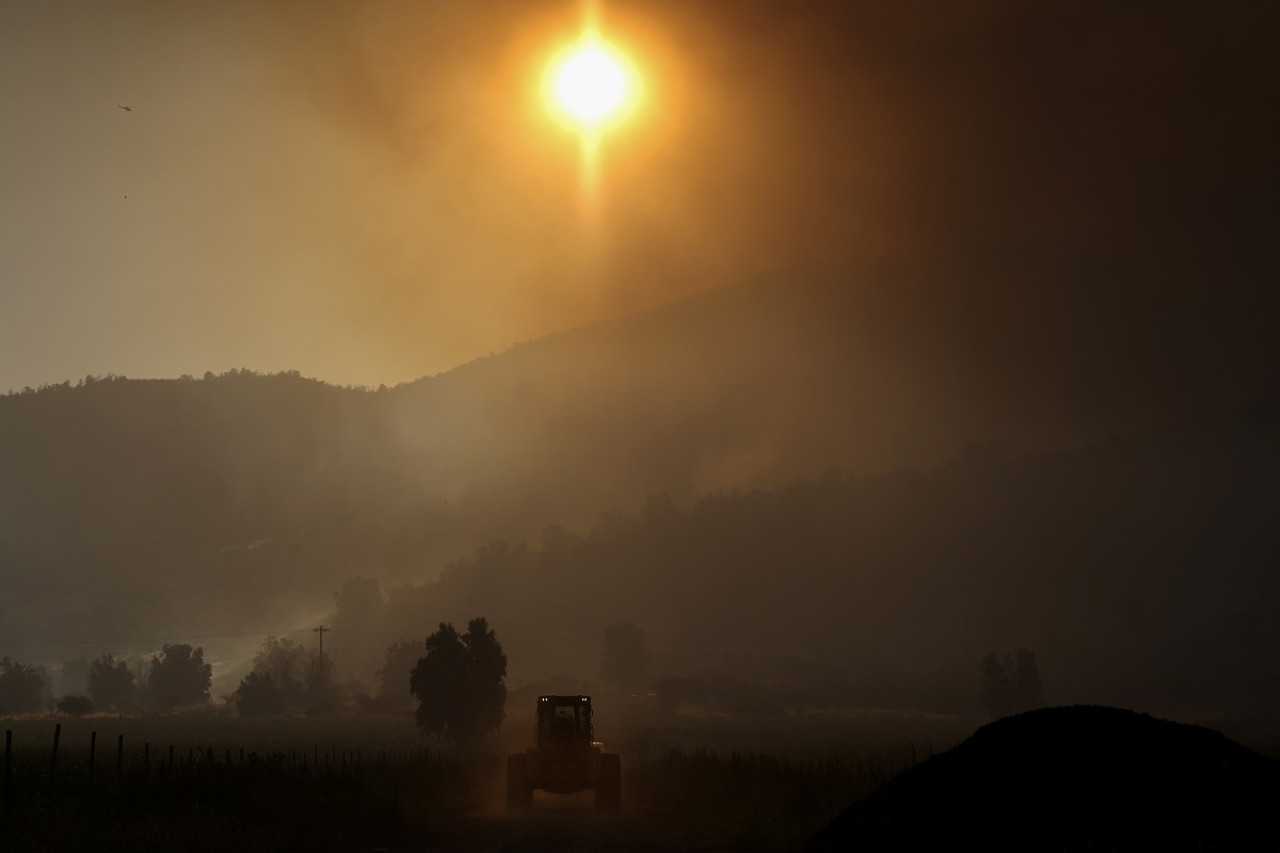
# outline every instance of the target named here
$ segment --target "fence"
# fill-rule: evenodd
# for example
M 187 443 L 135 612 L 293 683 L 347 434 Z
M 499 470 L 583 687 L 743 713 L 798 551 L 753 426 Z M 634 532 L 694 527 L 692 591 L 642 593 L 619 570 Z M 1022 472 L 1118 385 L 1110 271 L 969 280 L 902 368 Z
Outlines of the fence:
M 179 843 L 187 832 L 206 832 L 211 820 L 271 839 L 286 831 L 290 838 L 315 836 L 316 842 L 303 845 L 320 850 L 357 837 L 361 843 L 395 826 L 418 825 L 463 812 L 472 804 L 461 768 L 452 757 L 422 748 L 367 751 L 315 744 L 308 748 L 261 752 L 240 746 L 179 746 L 142 739 L 130 743 L 122 733 L 90 731 L 86 742 L 69 743 L 58 723 L 44 743 L 16 743 L 13 730 L 6 730 L 0 784 L 0 849 L 7 834 L 26 839 L 58 836 L 46 849 L 77 849 L 80 842 L 101 842 L 104 834 L 130 824 L 165 822 L 168 841 Z M 114 840 L 125 847 L 134 841 L 127 835 Z M 241 836 L 228 836 L 227 843 L 242 844 Z M 67 829 L 68 823 L 84 824 L 84 829 Z

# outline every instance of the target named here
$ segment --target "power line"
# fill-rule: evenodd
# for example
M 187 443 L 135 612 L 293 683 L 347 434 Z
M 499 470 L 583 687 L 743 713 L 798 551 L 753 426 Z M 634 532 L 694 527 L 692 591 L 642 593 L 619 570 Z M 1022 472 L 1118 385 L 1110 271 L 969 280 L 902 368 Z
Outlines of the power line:
M 336 632 L 341 635 L 352 636 L 385 637 L 400 639 L 406 638 L 404 632 L 375 632 L 338 629 L 325 625 L 317 628 L 307 625 L 291 629 L 158 637 L 130 637 L 109 639 L 41 640 L 0 640 L 0 648 L 64 646 L 115 646 L 133 644 L 149 644 L 249 637 L 284 636 L 304 633 L 309 630 L 313 632 Z
M 181 642 L 195 640 L 224 639 L 259 636 L 284 636 L 290 634 L 302 633 L 308 630 L 308 626 L 280 631 L 259 631 L 213 634 L 189 635 L 162 637 L 140 637 L 97 640 L 30 640 L 0 641 L 0 648 L 17 647 L 94 645 L 117 645 L 151 643 Z

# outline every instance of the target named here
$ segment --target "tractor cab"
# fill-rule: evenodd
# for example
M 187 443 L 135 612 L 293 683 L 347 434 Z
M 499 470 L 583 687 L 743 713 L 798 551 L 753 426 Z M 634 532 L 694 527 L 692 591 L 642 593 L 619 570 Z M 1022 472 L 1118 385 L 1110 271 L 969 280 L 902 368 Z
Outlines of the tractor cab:
M 578 744 L 590 744 L 593 739 L 591 697 L 578 695 L 568 696 L 548 695 L 539 697 L 537 709 L 537 743 L 539 748 L 562 747 Z

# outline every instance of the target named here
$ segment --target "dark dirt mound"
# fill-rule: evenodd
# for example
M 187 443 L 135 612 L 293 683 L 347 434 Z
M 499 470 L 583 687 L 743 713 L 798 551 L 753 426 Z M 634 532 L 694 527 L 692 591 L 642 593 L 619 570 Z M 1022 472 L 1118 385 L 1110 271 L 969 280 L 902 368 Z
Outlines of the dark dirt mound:
M 1166 721 L 1122 709 L 1076 705 L 1032 711 L 986 725 L 957 747 L 915 766 L 841 814 L 806 845 L 805 853 L 937 849 L 1021 850 L 1280 850 L 1280 764 L 1205 728 Z

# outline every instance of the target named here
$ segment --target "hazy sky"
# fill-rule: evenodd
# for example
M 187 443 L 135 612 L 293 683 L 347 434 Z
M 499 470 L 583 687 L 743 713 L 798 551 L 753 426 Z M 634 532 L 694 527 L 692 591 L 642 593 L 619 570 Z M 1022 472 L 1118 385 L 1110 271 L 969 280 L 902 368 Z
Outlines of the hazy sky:
M 779 2 L 763 0 L 602 0 L 603 35 L 630 56 L 645 80 L 641 108 L 604 144 L 601 195 L 590 215 L 578 194 L 578 139 L 549 116 L 540 99 L 541 74 L 552 52 L 576 38 L 582 13 L 576 0 L 418 0 L 250 2 L 0 0 L 0 391 L 108 372 L 146 378 L 242 367 L 263 371 L 292 369 L 336 383 L 391 384 L 433 373 L 518 341 L 755 275 L 973 240 L 1066 244 L 1128 231 L 1185 236 L 1189 221 L 1234 231 L 1275 221 L 1277 127 L 1275 17 L 1269 3 Z

